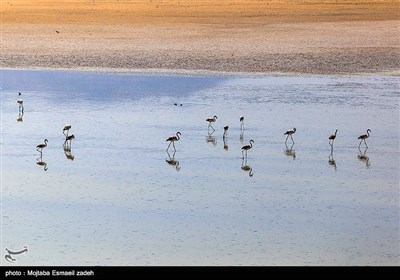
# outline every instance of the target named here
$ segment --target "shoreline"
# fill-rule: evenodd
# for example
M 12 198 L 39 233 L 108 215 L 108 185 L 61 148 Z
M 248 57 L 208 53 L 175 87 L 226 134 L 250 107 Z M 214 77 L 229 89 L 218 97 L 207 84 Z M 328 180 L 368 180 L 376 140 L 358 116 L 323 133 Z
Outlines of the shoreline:
M 22 67 L 18 68 L 10 67 L 1 67 L 0 71 L 49 71 L 72 72 L 79 72 L 100 74 L 123 75 L 148 75 L 171 76 L 235 76 L 258 77 L 268 76 L 297 77 L 312 77 L 319 76 L 323 77 L 336 76 L 340 77 L 347 76 L 394 76 L 392 77 L 400 76 L 400 70 L 372 72 L 339 73 L 312 73 L 290 72 L 246 72 L 224 71 L 198 70 L 174 69 L 154 69 L 156 68 L 140 69 L 114 68 L 81 67 L 69 68 L 35 67 Z

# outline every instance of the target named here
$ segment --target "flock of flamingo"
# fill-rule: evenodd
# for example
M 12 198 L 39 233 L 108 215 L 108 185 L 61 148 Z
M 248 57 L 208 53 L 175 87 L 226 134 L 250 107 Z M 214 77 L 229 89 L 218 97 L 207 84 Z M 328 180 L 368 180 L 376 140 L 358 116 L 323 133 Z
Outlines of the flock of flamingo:
M 71 141 L 75 138 L 74 134 L 69 135 L 69 130 L 73 127 L 69 124 L 66 124 L 63 128 L 62 132 L 64 133 L 65 139 L 63 146 L 65 154 L 68 159 L 72 160 L 75 158 L 71 153 Z M 43 148 L 47 147 L 48 139 L 44 139 L 44 143 L 38 144 L 36 147 L 38 152 L 40 152 L 40 156 L 37 160 L 37 165 L 43 165 L 45 170 L 47 170 L 47 164 L 42 161 Z M 175 142 L 179 141 L 182 134 L 179 130 L 175 135 L 170 136 L 165 140 L 169 143 L 166 150 L 168 154 L 169 149 L 172 143 L 174 150 L 174 156 L 176 151 Z M 242 153 L 242 159 L 247 159 L 247 155 L 249 150 L 253 148 L 254 140 L 250 139 L 248 145 L 243 145 L 241 149 Z M 368 147 L 366 141 L 370 136 L 371 129 L 367 129 L 367 133 L 359 136 L 358 139 L 360 141 L 358 146 L 359 148 L 363 141 L 367 149 Z M 215 114 L 213 117 L 209 117 L 205 120 L 208 122 L 208 132 L 212 128 L 212 133 L 215 132 L 215 128 L 211 125 L 217 121 L 217 117 Z M 285 141 L 286 145 L 289 137 L 292 139 L 292 144 L 294 144 L 293 133 L 294 135 L 296 131 L 296 127 L 291 130 L 286 131 L 283 135 L 287 135 Z M 338 129 L 336 129 L 335 133 L 330 135 L 328 138 L 331 149 L 331 153 L 333 150 L 333 143 L 337 136 Z M 19 112 L 20 116 L 24 113 L 23 101 L 21 98 L 17 99 L 17 103 L 19 106 Z M 170 157 L 170 159 L 166 161 L 170 164 L 176 166 L 176 169 L 179 170 L 179 162 Z M 244 116 L 240 116 L 239 120 L 240 122 L 240 128 L 243 133 L 244 127 Z M 223 138 L 224 140 L 227 136 L 229 125 L 224 126 Z M 21 96 L 21 92 L 19 92 L 19 96 Z M 173 104 L 177 106 L 177 103 Z M 290 149 L 288 152 L 291 153 Z M 247 166 L 243 167 L 246 168 Z
M 69 130 L 73 127 L 69 124 L 67 124 L 63 127 L 62 131 L 65 137 L 63 147 L 65 155 L 69 160 L 74 160 L 74 157 L 71 152 L 71 141 L 75 138 L 74 134 L 69 135 Z M 39 166 L 43 166 L 44 171 L 47 171 L 48 167 L 47 168 L 47 163 L 43 161 L 43 149 L 47 147 L 48 143 L 48 139 L 44 139 L 44 143 L 39 144 L 35 147 L 40 154 L 39 158 L 36 159 Z M 24 112 L 23 99 L 19 98 L 18 100 L 17 98 L 17 103 L 19 106 L 19 117 L 17 120 L 18 122 L 22 122 L 22 117 Z M 19 92 L 17 96 L 21 97 L 21 92 Z
M 171 136 L 166 139 L 167 142 L 170 142 L 167 148 L 167 152 L 172 144 L 175 151 L 176 148 L 174 143 L 180 139 L 181 132 L 177 131 L 176 134 Z M 243 158 L 247 158 L 247 153 L 253 146 L 254 140 L 250 139 L 249 144 L 241 147 Z M 371 130 L 367 128 L 367 133 L 359 136 L 358 139 L 361 140 L 358 147 L 360 147 L 361 143 L 364 141 L 365 146 L 368 147 L 365 139 L 369 138 Z M 285 145 L 289 137 L 290 137 L 294 145 L 294 141 L 292 135 L 296 132 L 296 128 L 294 128 L 285 132 L 284 135 L 287 135 L 285 142 Z M 215 130 L 211 123 L 216 122 L 217 116 L 215 115 L 206 119 L 209 124 L 208 127 L 209 130 L 211 128 L 214 133 Z M 337 135 L 338 129 L 336 129 L 335 133 L 328 136 L 329 144 L 333 149 L 333 143 Z M 244 128 L 244 117 L 240 116 L 239 120 L 241 124 L 241 130 L 245 129 Z M 229 128 L 227 124 L 224 128 L 223 138 L 227 137 L 227 132 Z

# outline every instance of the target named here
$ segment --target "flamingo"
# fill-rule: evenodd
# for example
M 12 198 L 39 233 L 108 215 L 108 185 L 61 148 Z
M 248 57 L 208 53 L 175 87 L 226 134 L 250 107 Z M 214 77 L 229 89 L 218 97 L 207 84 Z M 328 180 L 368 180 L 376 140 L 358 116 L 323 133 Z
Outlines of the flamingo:
M 23 112 L 24 110 L 23 104 L 23 100 L 19 98 L 16 102 L 17 102 L 19 106 L 19 110 Z M 19 92 L 18 96 L 21 96 L 21 92 Z
M 68 136 L 69 130 L 70 130 L 72 126 L 70 124 L 66 124 L 63 128 L 63 134 L 66 136 Z M 67 132 L 65 135 L 65 130 Z
M 245 129 L 244 128 L 244 116 L 240 116 L 241 130 Z
M 227 132 L 229 128 L 229 127 L 227 124 L 225 127 L 224 125 L 224 130 L 223 137 L 224 139 L 227 135 Z
M 48 140 L 46 139 L 44 139 L 44 144 L 40 144 L 35 147 L 37 147 L 37 151 L 41 153 L 42 155 L 42 152 L 43 148 L 47 147 Z
M 176 150 L 174 143 L 174 142 L 179 140 L 180 138 L 181 133 L 179 132 L 180 131 L 176 132 L 176 134 L 167 138 L 166 141 L 170 141 L 170 142 L 166 150 L 167 152 L 169 148 L 172 142 L 172 146 L 173 145 L 175 152 Z
M 64 141 L 64 146 L 67 146 L 68 140 L 71 146 L 71 143 L 72 139 L 76 139 L 75 138 L 74 134 L 72 134 L 67 136 L 66 135 L 65 143 Z
M 242 159 L 244 159 L 245 158 L 244 153 L 245 151 L 246 153 L 246 157 L 247 159 L 247 155 L 248 149 L 249 151 L 252 147 L 253 142 L 254 144 L 254 140 L 251 139 L 249 142 L 249 145 L 245 145 L 241 148 L 242 150 L 242 155 L 243 155 Z
M 333 143 L 336 137 L 338 129 L 336 129 L 335 134 L 330 135 L 329 138 L 329 143 L 333 149 Z
M 367 129 L 367 134 L 360 135 L 358 138 L 358 139 L 362 139 L 361 140 L 358 147 L 360 147 L 360 146 L 362 142 L 363 140 L 364 142 L 366 147 L 368 147 L 365 140 L 368 138 L 369 138 L 370 134 L 369 136 L 369 132 L 371 132 L 371 130 L 369 129 Z
M 289 136 L 290 136 L 293 143 L 294 145 L 294 139 L 293 141 L 292 134 L 294 134 L 296 132 L 296 128 L 292 128 L 294 129 L 285 132 L 284 135 L 287 135 L 285 142 L 286 143 Z
M 216 122 L 217 118 L 217 117 L 215 114 L 211 119 L 211 117 L 206 119 L 207 122 L 209 122 L 208 129 L 211 127 L 213 130 L 214 131 L 216 130 L 212 127 L 211 123 L 214 122 Z

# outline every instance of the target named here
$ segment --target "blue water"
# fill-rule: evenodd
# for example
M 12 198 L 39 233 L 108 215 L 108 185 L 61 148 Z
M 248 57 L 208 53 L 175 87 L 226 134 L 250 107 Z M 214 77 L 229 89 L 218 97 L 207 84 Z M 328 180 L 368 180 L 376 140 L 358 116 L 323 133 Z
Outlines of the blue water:
M 1 265 L 317 265 L 400 265 L 399 202 L 399 77 L 382 75 L 338 76 L 229 75 L 110 73 L 55 71 L 1 70 L 1 198 L 1 251 L 3 257 L 8 249 L 16 252 L 28 246 L 28 254 L 15 255 L 12 263 L 2 257 Z M 63 147 L 65 137 L 62 130 L 65 124 L 72 124 L 69 134 L 75 134 L 68 152 Z M 166 138 L 181 131 L 181 138 L 167 154 Z M 241 147 L 251 139 L 255 142 L 246 159 L 242 159 Z M 289 138 L 286 146 L 284 132 L 295 127 L 294 146 Z M 214 124 L 215 132 L 210 134 L 206 117 L 218 116 Z M 359 147 L 358 136 L 365 133 L 369 127 L 372 135 Z M 338 132 L 332 152 L 327 139 L 337 128 Z M 49 140 L 41 158 L 36 148 L 45 138 Z M 16 101 L 19 97 L 25 102 L 23 116 Z M 230 125 L 225 142 L 222 136 L 224 125 Z M 238 119 L 242 114 L 245 118 L 243 132 Z

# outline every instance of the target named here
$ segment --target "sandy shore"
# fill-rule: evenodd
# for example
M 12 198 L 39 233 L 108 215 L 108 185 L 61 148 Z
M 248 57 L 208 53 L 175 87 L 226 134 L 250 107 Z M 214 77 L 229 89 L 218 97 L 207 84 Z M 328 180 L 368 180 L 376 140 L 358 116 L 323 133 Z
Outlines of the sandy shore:
M 226 0 L 220 1 L 202 0 L 174 1 L 170 0 L 158 1 L 105 1 L 97 0 L 53 1 L 13 0 L 1 2 L 2 11 L 0 68 L 81 68 L 202 70 L 236 72 L 283 72 L 331 74 L 336 73 L 363 73 L 392 72 L 398 70 L 400 65 L 400 18 L 398 1 L 287 1 L 238 1 Z

